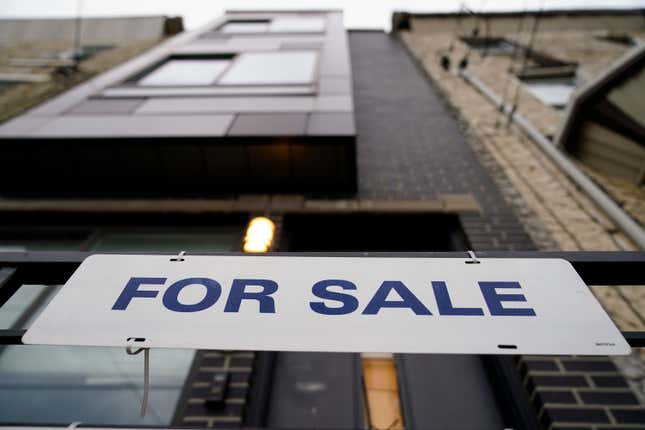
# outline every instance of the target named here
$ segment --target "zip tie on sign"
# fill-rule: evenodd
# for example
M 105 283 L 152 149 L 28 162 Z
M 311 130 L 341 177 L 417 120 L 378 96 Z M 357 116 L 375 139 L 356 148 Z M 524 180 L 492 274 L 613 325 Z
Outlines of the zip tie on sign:
M 470 250 L 467 251 L 467 252 L 470 258 L 464 263 L 469 264 L 479 264 L 482 262 L 478 260 L 476 255 L 475 255 L 474 251 Z
M 185 260 L 185 257 L 186 251 L 180 251 L 178 255 L 170 258 L 170 261 L 175 262 L 181 262 Z
M 129 355 L 137 355 L 143 351 L 144 353 L 144 378 L 143 395 L 141 407 L 141 417 L 144 417 L 146 413 L 148 400 L 149 388 L 149 347 L 144 347 L 133 350 L 131 346 L 126 346 L 126 353 Z M 127 341 L 132 342 L 141 341 L 141 338 L 128 338 Z
M 78 429 L 76 428 L 82 424 L 82 422 L 81 421 L 77 421 L 70 424 L 67 428 L 69 430 L 73 430 Z

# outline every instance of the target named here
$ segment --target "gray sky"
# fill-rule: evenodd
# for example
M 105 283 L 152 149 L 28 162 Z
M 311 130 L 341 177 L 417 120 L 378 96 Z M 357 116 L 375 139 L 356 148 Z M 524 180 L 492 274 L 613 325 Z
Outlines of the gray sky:
M 281 0 L 131 0 L 83 0 L 82 16 L 154 15 L 158 14 L 183 16 L 186 28 L 194 28 L 221 15 L 225 9 L 300 9 L 315 8 L 319 9 L 334 8 L 343 9 L 345 13 L 345 25 L 351 28 L 388 28 L 392 10 L 402 10 L 418 12 L 441 12 L 458 10 L 461 0 L 324 0 L 307 1 Z M 539 9 L 541 4 L 545 9 L 578 8 L 645 8 L 645 0 L 469 0 L 464 2 L 469 8 L 479 11 Z M 75 16 L 77 8 L 78 0 L 0 0 L 0 17 L 62 17 Z

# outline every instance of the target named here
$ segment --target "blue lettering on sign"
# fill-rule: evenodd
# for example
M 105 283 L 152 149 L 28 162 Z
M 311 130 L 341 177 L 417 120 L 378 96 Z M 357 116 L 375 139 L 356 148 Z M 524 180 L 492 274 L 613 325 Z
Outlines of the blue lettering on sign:
M 178 281 L 172 284 L 166 291 L 163 297 L 163 304 L 167 309 L 178 312 L 196 312 L 204 310 L 210 307 L 217 302 L 221 294 L 221 287 L 219 283 L 209 278 L 186 278 Z M 205 289 L 205 294 L 201 301 L 193 304 L 186 304 L 180 303 L 178 298 L 179 294 L 185 287 L 191 285 L 202 285 Z
M 338 286 L 345 290 L 356 290 L 357 288 L 355 284 L 351 282 L 343 280 L 323 280 L 314 284 L 312 288 L 313 294 L 318 298 L 337 301 L 342 303 L 342 306 L 334 307 L 327 306 L 324 302 L 310 302 L 310 308 L 317 313 L 325 315 L 345 315 L 353 312 L 358 308 L 359 304 L 358 300 L 352 295 L 339 292 L 329 291 L 327 287 Z
M 199 312 L 212 307 L 219 299 L 222 294 L 222 286 L 216 281 L 209 278 L 196 277 L 181 279 L 171 284 L 163 293 L 162 304 L 166 309 L 176 312 Z M 358 290 L 358 286 L 349 280 L 335 279 L 327 279 L 316 282 L 310 291 L 321 301 L 310 301 L 309 306 L 312 311 L 324 315 L 346 315 L 355 312 L 359 306 L 359 300 L 350 292 Z M 276 314 L 275 298 L 271 296 L 279 290 L 277 282 L 267 279 L 249 279 L 241 278 L 233 280 L 224 309 L 225 313 L 236 313 L 240 311 L 241 304 L 245 300 L 257 302 L 260 314 Z M 433 315 L 430 311 L 402 281 L 388 280 L 382 282 L 362 312 L 363 315 L 376 315 L 384 308 L 407 308 L 417 315 Z M 503 302 L 527 302 L 525 296 L 519 293 L 507 294 L 498 293 L 497 289 L 521 289 L 520 283 L 513 281 L 479 281 L 478 285 L 491 316 L 536 316 L 535 310 L 529 307 L 508 308 L 503 306 Z M 113 305 L 111 310 L 126 310 L 134 299 L 155 299 L 160 293 L 150 286 L 164 286 L 167 280 L 163 277 L 132 277 L 126 284 Z M 458 307 L 454 305 L 446 281 L 431 281 L 432 291 L 436 300 L 439 316 L 484 316 L 484 310 L 479 307 Z M 183 289 L 191 285 L 199 285 L 204 293 L 198 303 L 180 303 L 179 296 Z M 392 291 L 398 295 L 399 300 L 387 300 Z M 260 287 L 260 291 L 249 291 L 247 287 Z M 338 287 L 343 291 L 333 291 Z
M 234 279 L 229 296 L 225 307 L 224 312 L 239 312 L 241 301 L 246 299 L 259 301 L 259 309 L 260 313 L 275 313 L 275 304 L 273 298 L 269 296 L 278 290 L 278 283 L 271 280 L 263 279 Z M 244 291 L 248 285 L 255 286 L 262 286 L 262 292 L 250 292 Z
M 153 285 L 162 285 L 166 282 L 166 278 L 132 277 L 127 283 L 122 292 L 113 305 L 112 310 L 125 310 L 128 306 L 133 298 L 137 297 L 146 298 L 153 298 L 158 295 L 158 291 L 144 290 L 139 290 L 138 287 L 144 284 Z
M 447 289 L 446 283 L 442 281 L 433 281 L 431 284 L 433 289 L 440 315 L 458 315 L 462 316 L 475 315 L 484 315 L 482 308 L 465 308 L 453 307 L 452 302 Z
M 431 313 L 416 297 L 401 281 L 384 281 L 375 294 L 362 313 L 368 315 L 377 314 L 381 308 L 411 308 L 416 315 L 431 315 Z M 388 301 L 386 299 L 392 289 L 403 299 L 400 301 Z
M 501 302 L 526 302 L 525 296 L 521 294 L 498 294 L 495 289 L 502 288 L 520 289 L 521 285 L 517 282 L 509 282 L 496 281 L 492 282 L 479 282 L 479 285 L 491 315 L 496 316 L 536 316 L 535 311 L 531 308 L 504 308 Z

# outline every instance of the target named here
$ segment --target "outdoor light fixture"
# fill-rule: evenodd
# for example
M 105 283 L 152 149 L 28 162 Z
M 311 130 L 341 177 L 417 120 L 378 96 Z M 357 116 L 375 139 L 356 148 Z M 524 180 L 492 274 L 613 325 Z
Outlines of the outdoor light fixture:
M 275 224 L 269 218 L 263 217 L 256 217 L 251 220 L 247 228 L 244 240 L 243 251 L 251 253 L 266 252 L 269 250 L 272 242 L 275 230 Z

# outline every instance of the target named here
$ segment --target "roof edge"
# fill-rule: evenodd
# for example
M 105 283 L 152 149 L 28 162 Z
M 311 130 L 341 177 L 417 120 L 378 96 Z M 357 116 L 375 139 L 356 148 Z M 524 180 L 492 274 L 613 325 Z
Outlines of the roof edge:
M 474 14 L 483 17 L 494 17 L 519 16 L 529 14 L 539 14 L 548 16 L 561 15 L 598 16 L 596 15 L 645 15 L 645 8 L 631 8 L 626 8 L 579 9 L 558 9 L 538 10 L 534 9 L 528 10 L 509 10 L 482 12 L 477 11 L 469 12 L 414 12 L 402 10 L 393 11 L 393 14 L 406 14 L 409 16 L 417 18 L 450 18 L 458 16 L 470 16 Z
M 645 59 L 645 44 L 641 44 L 628 51 L 604 72 L 575 92 L 565 113 L 564 118 L 554 140 L 555 145 L 559 148 L 563 148 L 575 125 L 577 116 L 586 101 L 609 86 L 613 81 L 631 69 L 631 67 Z
M 247 13 L 251 14 L 276 13 L 327 13 L 343 13 L 343 9 L 337 8 L 330 9 L 247 9 L 249 10 L 241 9 L 228 9 L 223 12 L 226 14 Z

